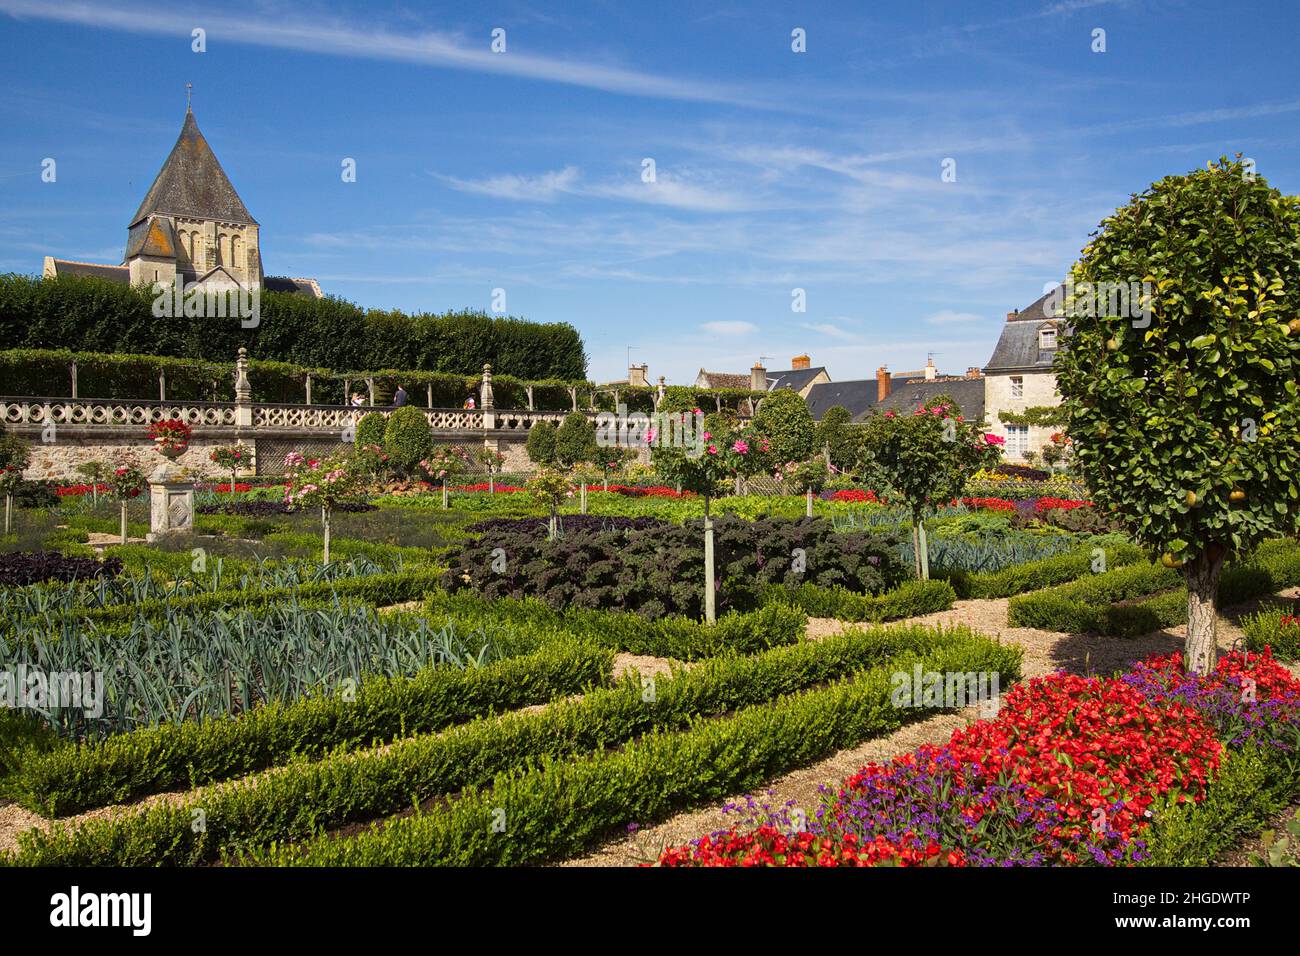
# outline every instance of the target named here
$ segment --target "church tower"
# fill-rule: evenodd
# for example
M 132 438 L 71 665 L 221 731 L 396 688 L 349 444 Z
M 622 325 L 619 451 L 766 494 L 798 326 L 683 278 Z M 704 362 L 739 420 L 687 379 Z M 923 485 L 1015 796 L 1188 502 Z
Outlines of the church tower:
M 192 109 L 188 108 L 179 138 L 129 224 L 127 245 L 123 262 L 132 285 L 171 282 L 178 276 L 186 282 L 214 288 L 261 287 L 263 278 L 258 222 L 252 218 L 198 127 Z

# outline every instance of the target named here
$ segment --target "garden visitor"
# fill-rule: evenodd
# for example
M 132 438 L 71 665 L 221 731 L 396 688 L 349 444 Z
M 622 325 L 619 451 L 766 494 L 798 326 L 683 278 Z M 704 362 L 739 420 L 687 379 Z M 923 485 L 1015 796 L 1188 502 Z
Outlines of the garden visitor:
M 361 393 L 357 392 L 352 394 L 351 399 L 351 405 L 354 407 L 362 407 L 365 403 L 365 398 Z
M 475 409 L 475 400 L 472 395 L 467 397 L 464 403 L 464 409 L 471 410 Z
M 394 394 L 394 407 L 399 408 L 406 405 L 408 399 L 406 390 L 405 390 L 403 385 L 399 384 Z

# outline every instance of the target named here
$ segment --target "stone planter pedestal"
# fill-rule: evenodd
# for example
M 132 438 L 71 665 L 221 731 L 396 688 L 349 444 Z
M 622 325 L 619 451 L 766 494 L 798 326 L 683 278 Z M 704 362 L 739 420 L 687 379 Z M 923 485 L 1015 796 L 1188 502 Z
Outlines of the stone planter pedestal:
M 150 513 L 150 532 L 145 540 L 152 541 L 163 535 L 192 532 L 194 512 L 194 482 L 189 479 L 184 471 L 169 460 L 158 467 L 149 477 Z

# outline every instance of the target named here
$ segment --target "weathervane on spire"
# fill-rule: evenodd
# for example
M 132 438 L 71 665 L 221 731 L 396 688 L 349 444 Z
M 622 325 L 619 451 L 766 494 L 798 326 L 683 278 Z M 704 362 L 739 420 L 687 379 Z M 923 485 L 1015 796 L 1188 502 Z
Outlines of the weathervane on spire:
M 185 85 L 187 93 L 186 92 L 187 100 L 187 113 L 192 112 L 191 100 L 192 92 L 192 83 L 187 82 Z

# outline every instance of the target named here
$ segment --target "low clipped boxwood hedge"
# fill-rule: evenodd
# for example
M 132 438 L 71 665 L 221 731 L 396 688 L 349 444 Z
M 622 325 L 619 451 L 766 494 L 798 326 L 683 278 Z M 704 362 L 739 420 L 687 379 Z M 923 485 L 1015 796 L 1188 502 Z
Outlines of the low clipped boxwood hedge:
M 1094 564 L 1098 557 L 1091 548 L 1012 566 L 999 571 L 974 573 L 951 570 L 936 573 L 935 577 L 941 577 L 952 585 L 958 597 L 964 599 L 1004 598 L 1073 581 L 1094 573 Z M 1146 553 L 1132 544 L 1104 549 L 1105 570 L 1115 569 L 1142 561 Z
M 334 754 L 315 762 L 293 762 L 254 785 L 234 780 L 195 793 L 178 803 L 154 803 L 111 817 L 29 831 L 20 837 L 20 852 L 0 858 L 8 865 L 119 866 L 197 864 L 250 845 L 307 839 L 319 830 L 375 818 L 440 796 L 464 792 L 451 809 L 488 799 L 471 789 L 496 782 L 496 794 L 507 796 L 513 786 L 502 781 L 536 776 L 532 768 L 597 762 L 610 774 L 596 791 L 582 783 L 568 795 L 545 787 L 546 807 L 505 804 L 519 825 L 590 836 L 590 823 L 605 833 L 616 816 L 619 824 L 648 818 L 616 797 L 587 819 L 597 795 L 628 791 L 675 805 L 736 792 L 734 771 L 764 776 L 930 713 L 927 709 L 893 707 L 891 675 L 919 663 L 928 670 L 997 671 L 1009 682 L 1018 674 L 1020 650 L 1001 646 L 964 628 L 941 629 L 912 626 L 850 631 L 825 640 L 778 648 L 753 656 L 722 656 L 646 685 L 631 676 L 613 689 L 595 690 L 578 700 L 557 702 L 537 713 L 520 712 L 454 726 L 439 734 L 401 740 L 381 750 Z M 674 740 L 674 760 L 660 765 L 656 777 L 617 784 L 620 769 L 604 764 L 621 745 L 625 754 L 637 752 L 636 738 Z M 858 680 L 783 698 L 867 670 Z M 527 858 L 536 858 L 546 846 L 524 846 Z M 192 827 L 196 810 L 203 810 L 206 827 Z M 703 744 L 722 732 L 722 750 Z M 479 836 L 493 842 L 498 837 L 485 825 Z M 746 729 L 735 736 L 738 719 Z
M 262 865 L 507 866 L 543 862 L 582 852 L 632 822 L 651 823 L 681 809 L 749 790 L 777 774 L 893 730 L 932 711 L 892 706 L 892 674 L 918 666 L 934 671 L 996 671 L 1009 682 L 1019 674 L 1020 650 L 999 646 L 985 638 L 970 636 L 922 653 L 909 652 L 829 686 L 738 709 L 732 717 L 696 723 L 688 729 L 657 728 L 621 749 L 565 760 L 547 759 L 536 769 L 521 767 L 498 774 L 487 787 L 474 786 L 447 807 L 387 821 L 384 826 L 345 839 L 323 835 L 301 845 L 272 845 L 244 853 L 242 861 Z
M 702 616 L 704 568 L 702 523 L 693 519 L 683 526 L 671 525 L 634 530 L 570 532 L 552 542 L 530 531 L 492 530 L 450 549 L 442 582 L 448 591 L 473 591 L 491 599 L 536 597 L 551 606 L 632 611 L 652 619 L 673 614 L 694 618 Z M 750 609 L 759 605 L 762 588 L 767 584 L 837 586 L 861 594 L 876 594 L 903 581 L 907 575 L 898 556 L 896 539 L 888 535 L 836 532 L 829 520 L 818 518 L 762 518 L 752 521 L 725 514 L 714 521 L 716 567 L 720 585 L 717 604 L 719 611 Z
M 6 788 L 27 809 L 55 817 L 173 789 L 195 787 L 245 774 L 296 758 L 318 758 L 336 749 L 350 750 L 412 734 L 427 733 L 490 713 L 548 701 L 608 683 L 613 656 L 609 650 L 575 643 L 553 643 L 535 654 L 502 660 L 476 669 L 431 668 L 411 677 L 377 677 L 363 681 L 352 700 L 337 696 L 307 698 L 288 703 L 273 703 L 237 717 L 210 721 L 163 724 L 107 738 L 103 742 L 66 746 L 46 754 L 32 754 Z
M 1135 564 L 1069 584 L 1015 597 L 1010 602 L 1008 617 L 1010 624 L 1073 633 L 1095 633 L 1126 638 L 1185 623 L 1187 595 L 1179 572 L 1157 565 Z M 1300 545 L 1293 541 L 1282 540 L 1265 543 L 1243 563 L 1228 566 L 1221 576 L 1218 593 L 1219 606 L 1226 607 L 1300 584 Z M 1154 596 L 1118 605 L 1112 603 L 1147 596 Z
M 693 661 L 725 653 L 750 654 L 799 641 L 806 627 L 807 616 L 798 609 L 775 605 L 766 606 L 752 612 L 722 614 L 713 625 L 680 616 L 667 616 L 649 620 L 628 612 L 587 610 L 580 608 L 557 610 L 536 599 L 509 599 L 489 600 L 468 592 L 451 593 L 439 591 L 429 595 L 424 612 L 438 624 L 444 618 L 459 626 L 481 627 L 486 626 L 538 633 L 544 640 L 547 634 L 570 634 L 581 639 L 624 652 Z
M 937 580 L 907 582 L 881 595 L 862 595 L 839 587 L 823 588 L 807 583 L 793 589 L 771 584 L 762 594 L 769 606 L 776 605 L 797 608 L 812 617 L 825 617 L 858 622 L 880 622 L 911 617 L 944 610 L 952 607 L 956 594 L 948 582 Z

